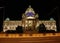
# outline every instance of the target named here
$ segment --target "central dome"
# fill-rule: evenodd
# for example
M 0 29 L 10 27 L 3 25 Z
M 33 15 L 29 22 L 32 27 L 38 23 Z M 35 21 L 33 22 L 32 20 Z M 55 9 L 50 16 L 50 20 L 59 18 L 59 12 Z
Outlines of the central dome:
M 25 12 L 25 14 L 30 14 L 28 15 L 32 14 L 36 14 L 35 13 L 32 7 L 31 6 L 30 4 L 29 6 Z
M 38 13 L 37 15 L 31 6 L 30 4 L 29 6 L 26 10 L 22 17 L 22 18 L 27 19 L 34 19 L 38 18 Z

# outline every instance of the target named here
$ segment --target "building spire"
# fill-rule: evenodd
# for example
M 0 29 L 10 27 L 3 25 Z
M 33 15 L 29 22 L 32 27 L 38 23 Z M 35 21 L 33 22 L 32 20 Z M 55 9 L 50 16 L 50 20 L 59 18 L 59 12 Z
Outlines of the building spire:
M 31 8 L 31 5 L 29 5 L 29 8 Z

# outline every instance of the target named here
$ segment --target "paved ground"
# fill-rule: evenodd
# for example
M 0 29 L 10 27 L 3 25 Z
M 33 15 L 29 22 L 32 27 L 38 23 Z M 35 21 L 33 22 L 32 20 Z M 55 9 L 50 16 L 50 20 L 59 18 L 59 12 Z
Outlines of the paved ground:
M 60 43 L 60 37 L 39 37 L 41 38 L 36 37 L 32 38 L 33 37 L 29 38 L 0 38 L 0 43 Z
M 4 38 L 6 37 L 2 38 L 0 36 L 0 43 L 60 43 L 60 36 L 54 36 L 56 35 L 47 36 L 47 35 L 43 37 L 31 37 L 33 36 L 29 37 L 31 36 L 27 37 L 23 37 L 11 38 L 13 37 L 7 38 L 8 37 Z M 11 33 L 10 35 L 12 36 Z

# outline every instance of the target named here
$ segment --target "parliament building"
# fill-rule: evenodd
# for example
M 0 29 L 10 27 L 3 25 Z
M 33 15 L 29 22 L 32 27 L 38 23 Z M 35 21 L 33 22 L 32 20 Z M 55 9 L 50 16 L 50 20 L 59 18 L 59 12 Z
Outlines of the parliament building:
M 22 19 L 18 21 L 18 20 L 13 21 L 15 20 L 10 20 L 8 17 L 7 19 L 3 21 L 3 32 L 7 32 L 5 31 L 11 30 L 15 31 L 17 28 L 17 27 L 21 26 L 19 27 L 22 27 L 23 32 L 26 33 L 38 33 L 40 24 L 43 24 L 45 26 L 46 30 L 52 30 L 57 31 L 56 21 L 52 18 L 49 20 L 40 20 L 38 19 L 39 15 L 36 13 L 35 13 L 34 9 L 30 6 L 26 9 L 25 13 L 22 14 Z M 22 28 L 18 28 L 20 29 Z M 43 29 L 43 28 L 42 27 L 42 29 Z

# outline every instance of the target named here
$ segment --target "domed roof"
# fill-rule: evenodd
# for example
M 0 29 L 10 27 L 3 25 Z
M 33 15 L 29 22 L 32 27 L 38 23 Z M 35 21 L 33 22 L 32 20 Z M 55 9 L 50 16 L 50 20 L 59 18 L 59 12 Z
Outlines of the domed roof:
M 8 21 L 11 19 L 7 17 L 5 20 Z
M 50 18 L 50 20 L 54 20 L 54 18 Z
M 32 7 L 31 6 L 30 4 L 29 6 L 26 10 L 24 14 L 23 13 L 22 18 L 31 19 L 35 19 L 36 17 L 37 16 L 38 18 L 38 15 L 36 15 L 36 14 Z
M 30 4 L 29 6 L 25 12 L 25 14 L 29 13 L 30 12 L 34 14 L 35 14 L 35 13 L 32 7 L 31 6 Z

